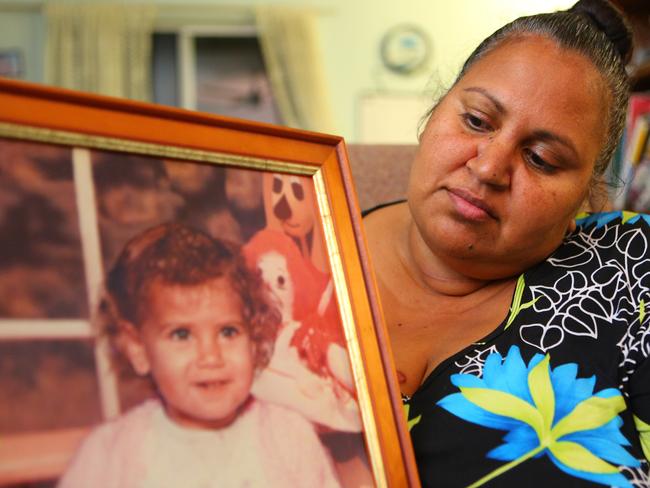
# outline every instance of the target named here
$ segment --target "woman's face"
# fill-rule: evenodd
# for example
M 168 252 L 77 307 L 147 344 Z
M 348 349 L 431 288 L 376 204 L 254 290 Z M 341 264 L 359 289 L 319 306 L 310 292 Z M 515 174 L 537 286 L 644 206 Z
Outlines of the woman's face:
M 512 276 L 542 260 L 559 245 L 588 191 L 592 173 L 605 131 L 607 94 L 599 74 L 589 61 L 577 53 L 560 48 L 550 40 L 535 35 L 507 41 L 474 64 L 437 106 L 424 130 L 412 170 L 409 188 L 409 204 L 418 231 L 416 240 L 455 270 L 473 278 L 492 279 Z

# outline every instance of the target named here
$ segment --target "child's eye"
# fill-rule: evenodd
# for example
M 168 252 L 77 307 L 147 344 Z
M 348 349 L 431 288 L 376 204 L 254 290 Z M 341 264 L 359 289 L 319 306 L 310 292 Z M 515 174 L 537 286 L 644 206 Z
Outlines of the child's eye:
M 187 340 L 190 336 L 190 330 L 184 327 L 180 327 L 175 329 L 170 332 L 170 338 L 174 340 Z
M 235 325 L 229 325 L 222 327 L 220 331 L 220 335 L 227 338 L 233 338 L 237 336 L 241 333 L 241 328 Z
M 474 114 L 470 113 L 463 113 L 462 117 L 466 126 L 471 129 L 477 131 L 483 132 L 492 130 L 490 123 L 486 120 Z

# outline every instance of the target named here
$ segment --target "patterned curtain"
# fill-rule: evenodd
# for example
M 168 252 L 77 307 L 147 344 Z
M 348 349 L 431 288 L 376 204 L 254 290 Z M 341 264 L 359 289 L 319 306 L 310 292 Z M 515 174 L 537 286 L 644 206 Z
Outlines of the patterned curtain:
M 108 95 L 147 101 L 151 99 L 151 54 L 155 9 L 152 5 L 142 4 L 82 2 L 62 1 L 54 1 L 44 4 L 44 14 L 46 19 L 45 82 L 57 86 Z
M 258 7 L 256 14 L 256 21 L 262 52 L 275 98 L 285 125 L 303 129 L 324 132 L 330 132 L 333 126 L 327 92 L 324 80 L 324 70 L 322 64 L 322 57 L 319 47 L 314 11 L 288 7 L 267 5 Z

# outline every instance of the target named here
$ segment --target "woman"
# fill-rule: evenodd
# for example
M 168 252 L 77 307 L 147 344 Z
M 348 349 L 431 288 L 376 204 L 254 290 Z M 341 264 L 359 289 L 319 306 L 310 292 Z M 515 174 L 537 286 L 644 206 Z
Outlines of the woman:
M 640 486 L 648 482 L 650 447 L 650 328 L 644 305 L 650 296 L 649 230 L 647 217 L 611 214 L 574 220 L 583 202 L 606 167 L 622 130 L 628 94 L 624 65 L 631 48 L 630 33 L 617 11 L 604 1 L 581 1 L 569 11 L 518 19 L 486 39 L 469 58 L 452 88 L 431 110 L 412 169 L 407 202 L 385 206 L 366 215 L 365 222 L 422 482 L 427 486 L 592 486 L 596 485 Z

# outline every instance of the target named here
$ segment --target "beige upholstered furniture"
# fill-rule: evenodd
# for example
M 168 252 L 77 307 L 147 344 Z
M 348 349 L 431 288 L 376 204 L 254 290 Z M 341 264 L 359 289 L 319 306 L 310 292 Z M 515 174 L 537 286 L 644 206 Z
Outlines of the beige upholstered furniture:
M 360 204 L 362 210 L 371 208 L 375 205 L 405 198 L 409 172 L 411 164 L 417 149 L 416 145 L 375 145 L 347 144 L 349 160 Z

